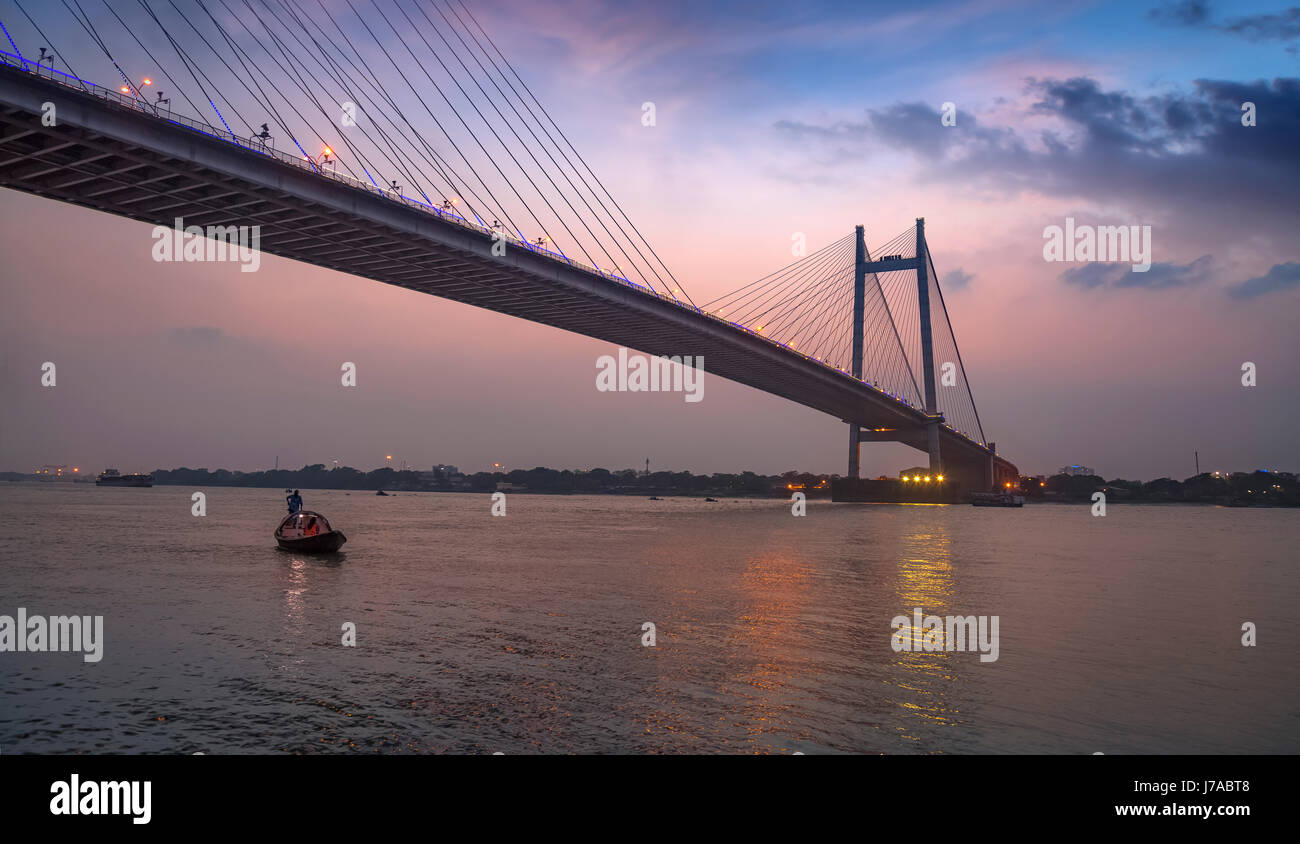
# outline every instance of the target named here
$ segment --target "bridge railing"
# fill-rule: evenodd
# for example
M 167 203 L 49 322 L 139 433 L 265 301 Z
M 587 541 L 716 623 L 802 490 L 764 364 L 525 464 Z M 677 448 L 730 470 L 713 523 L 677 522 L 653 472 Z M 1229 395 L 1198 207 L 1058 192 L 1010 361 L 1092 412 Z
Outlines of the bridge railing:
M 492 238 L 503 237 L 513 245 L 626 286 L 686 310 L 692 311 L 704 318 L 743 332 L 847 378 L 913 409 L 917 409 L 904 397 L 879 388 L 868 381 L 854 377 L 850 372 L 745 326 L 614 273 L 572 258 L 504 230 L 471 221 L 449 209 L 403 195 L 399 191 L 381 187 L 371 179 L 370 184 L 330 167 L 324 167 L 299 148 L 302 157 L 277 149 L 256 136 L 245 138 L 229 130 L 175 112 L 159 103 L 151 103 L 139 96 L 138 89 L 128 85 L 129 91 L 112 90 L 38 62 L 0 50 L 0 63 L 54 82 L 113 104 L 234 145 L 242 149 L 385 198 L 434 215 L 442 220 Z M 945 423 L 944 427 L 973 442 L 979 441 Z

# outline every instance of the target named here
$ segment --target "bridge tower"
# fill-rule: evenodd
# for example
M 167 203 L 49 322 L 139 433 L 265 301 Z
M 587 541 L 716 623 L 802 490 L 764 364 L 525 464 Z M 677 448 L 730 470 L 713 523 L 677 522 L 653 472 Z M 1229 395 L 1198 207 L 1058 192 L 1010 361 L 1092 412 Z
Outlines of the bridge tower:
M 924 230 L 924 218 L 916 218 L 916 247 L 918 298 L 924 384 L 925 413 L 930 417 L 927 427 L 929 466 L 930 470 L 937 473 L 942 470 L 939 440 L 939 419 L 936 391 L 928 275 L 929 259 Z
M 863 225 L 856 226 L 852 357 L 851 374 L 860 379 L 863 373 L 865 289 L 866 273 L 894 269 L 916 269 L 917 285 L 924 385 L 924 410 L 929 419 L 926 425 L 927 447 L 930 471 L 938 474 L 943 472 L 940 449 L 940 425 L 942 418 L 937 406 L 929 284 L 929 259 L 924 230 L 924 218 L 916 218 L 916 253 L 912 259 L 897 260 L 889 258 L 868 261 Z M 859 425 L 849 422 L 849 453 L 848 478 L 860 478 L 860 449 L 863 433 Z M 869 440 L 876 441 L 893 438 L 868 432 Z
M 866 265 L 866 251 L 863 225 L 858 225 L 854 228 L 856 233 L 852 348 L 851 373 L 855 378 L 861 379 L 863 374 L 865 289 Z M 860 429 L 858 424 L 849 422 L 849 455 L 848 478 L 860 478 Z

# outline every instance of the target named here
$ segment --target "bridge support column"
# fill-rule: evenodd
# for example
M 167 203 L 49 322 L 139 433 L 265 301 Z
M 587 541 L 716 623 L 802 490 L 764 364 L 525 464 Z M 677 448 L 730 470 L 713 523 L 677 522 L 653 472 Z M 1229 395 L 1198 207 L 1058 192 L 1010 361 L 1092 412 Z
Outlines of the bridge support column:
M 916 218 L 916 243 L 918 304 L 923 364 L 925 412 L 934 418 L 927 425 L 929 468 L 935 472 L 942 472 L 942 467 L 939 440 L 939 426 L 937 404 L 929 290 L 929 262 L 924 230 L 924 218 Z
M 995 472 L 995 467 L 994 456 L 996 452 L 996 443 L 988 443 L 988 452 L 986 476 L 986 482 L 985 487 L 987 491 L 996 491 L 998 484 Z
M 850 423 L 849 428 L 849 448 L 848 471 L 847 477 L 856 479 L 860 477 L 860 431 L 859 426 L 855 423 Z
M 855 253 L 854 298 L 852 333 L 852 349 L 851 372 L 855 378 L 861 379 L 863 374 L 866 254 L 864 228 L 861 224 L 855 227 L 856 240 Z M 856 422 L 850 422 L 848 478 L 860 478 L 860 428 Z

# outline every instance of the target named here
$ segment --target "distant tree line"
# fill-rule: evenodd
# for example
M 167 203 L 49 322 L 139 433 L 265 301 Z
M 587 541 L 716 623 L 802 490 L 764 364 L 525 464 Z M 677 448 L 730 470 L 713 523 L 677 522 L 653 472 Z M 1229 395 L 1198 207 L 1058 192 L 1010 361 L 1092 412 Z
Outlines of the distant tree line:
M 1107 481 L 1096 475 L 1056 475 L 1043 479 L 1025 478 L 1021 479 L 1021 490 L 1027 497 L 1075 501 L 1090 500 L 1094 492 L 1104 492 L 1108 502 L 1174 503 L 1183 502 L 1233 505 L 1300 506 L 1300 481 L 1293 473 L 1256 471 L 1225 474 L 1204 473 L 1179 481 L 1164 477 L 1146 482 L 1117 479 Z
M 399 471 L 386 467 L 366 473 L 351 467 L 326 468 L 324 464 L 312 464 L 297 470 L 282 469 L 245 472 L 225 470 L 191 469 L 186 467 L 170 470 L 156 470 L 152 473 L 156 485 L 230 486 L 277 488 L 367 490 L 390 489 L 419 489 L 420 473 L 412 471 Z
M 492 492 L 503 484 L 519 491 L 580 494 L 654 494 L 752 496 L 789 495 L 790 488 L 805 488 L 809 496 L 829 496 L 829 476 L 791 471 L 779 476 L 761 475 L 748 471 L 737 474 L 716 473 L 709 475 L 663 471 L 646 474 L 632 469 L 614 470 L 599 468 L 586 471 L 559 470 L 543 467 L 497 472 L 480 472 L 467 475 L 449 475 L 437 469 L 429 472 L 399 471 L 387 467 L 366 473 L 350 467 L 327 468 L 322 464 L 313 464 L 298 470 L 271 470 L 252 472 L 182 468 L 152 472 L 157 485 L 210 486 L 238 486 L 270 488 L 472 492 Z
M 438 469 L 429 472 L 399 471 L 387 467 L 367 472 L 349 467 L 326 468 L 324 464 L 312 464 L 297 470 L 280 469 L 251 472 L 183 468 L 153 471 L 155 484 L 190 486 L 235 486 L 265 488 L 465 492 L 490 492 L 500 488 L 539 493 L 572 494 L 716 495 L 734 497 L 789 497 L 792 491 L 802 491 L 810 498 L 829 497 L 832 476 L 792 471 L 777 476 L 752 473 L 696 475 L 689 472 L 641 472 L 631 469 L 556 470 L 544 467 L 497 472 L 449 475 Z M 1023 477 L 1019 489 L 1028 498 L 1049 501 L 1087 501 L 1097 491 L 1105 492 L 1108 503 L 1214 503 L 1232 505 L 1300 506 L 1300 482 L 1293 473 L 1256 471 L 1222 475 L 1203 473 L 1180 482 L 1166 477 L 1147 482 L 1063 474 L 1046 477 Z M 27 480 L 31 475 L 4 471 L 0 480 Z

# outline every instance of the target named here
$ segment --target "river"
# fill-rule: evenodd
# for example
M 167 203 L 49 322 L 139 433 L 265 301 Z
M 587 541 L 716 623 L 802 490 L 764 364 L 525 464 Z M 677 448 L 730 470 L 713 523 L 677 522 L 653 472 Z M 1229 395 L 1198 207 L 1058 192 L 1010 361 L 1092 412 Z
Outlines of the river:
M 307 508 L 323 513 L 350 538 L 339 555 L 316 559 L 278 551 L 271 535 L 284 507 L 278 490 L 207 488 L 205 516 L 193 516 L 190 488 L 115 489 L 64 483 L 0 483 L 0 614 L 103 616 L 102 660 L 91 663 L 77 653 L 0 652 L 0 753 L 1213 753 L 1300 753 L 1300 634 L 1296 627 L 1298 510 L 1115 504 L 1099 519 L 1086 504 L 990 509 L 965 506 L 808 504 L 806 517 L 794 517 L 788 502 L 508 494 L 505 516 L 493 516 L 488 495 L 303 491 Z M 919 608 L 923 614 L 998 617 L 997 660 L 975 651 L 895 651 L 892 621 Z M 1256 625 L 1257 646 L 1242 646 L 1246 622 Z M 341 644 L 347 623 L 355 625 L 355 647 Z

